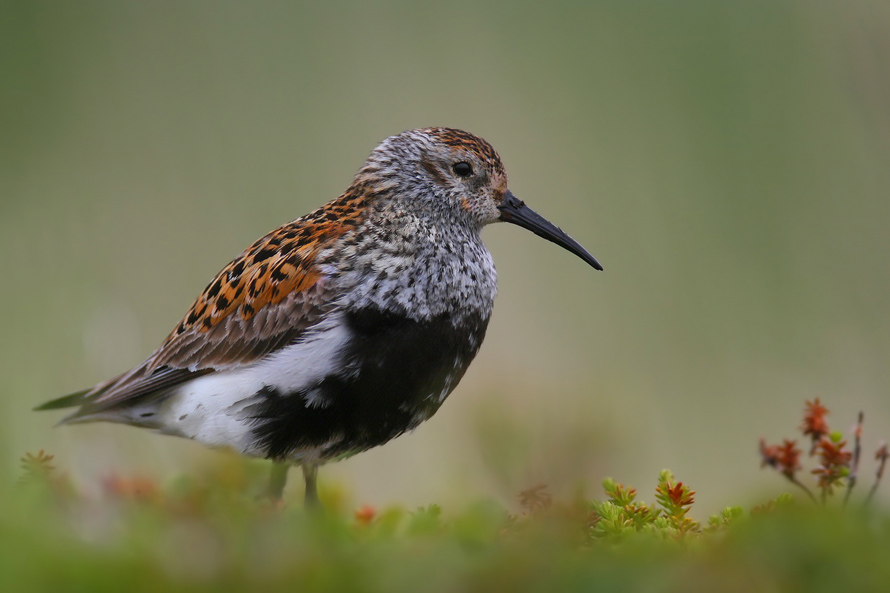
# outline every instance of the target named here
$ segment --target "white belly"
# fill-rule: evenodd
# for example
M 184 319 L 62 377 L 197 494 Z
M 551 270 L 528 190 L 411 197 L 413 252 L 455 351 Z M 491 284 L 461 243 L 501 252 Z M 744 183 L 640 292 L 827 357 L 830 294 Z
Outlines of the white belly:
M 286 347 L 262 360 L 243 368 L 217 372 L 200 377 L 186 383 L 160 405 L 158 419 L 163 432 L 195 440 L 210 446 L 231 447 L 245 455 L 265 456 L 265 451 L 256 449 L 252 435 L 253 422 L 244 409 L 257 402 L 256 394 L 265 388 L 271 388 L 283 393 L 305 392 L 311 394 L 311 388 L 319 383 L 328 375 L 341 369 L 342 353 L 350 337 L 350 331 L 338 316 L 334 316 L 297 343 Z

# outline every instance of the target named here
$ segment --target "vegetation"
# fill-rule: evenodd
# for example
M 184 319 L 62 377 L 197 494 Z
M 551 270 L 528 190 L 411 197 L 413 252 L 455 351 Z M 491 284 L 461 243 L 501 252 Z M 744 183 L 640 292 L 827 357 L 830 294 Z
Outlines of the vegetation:
M 847 504 L 857 480 L 862 423 L 861 415 L 851 449 L 825 422 L 826 409 L 817 401 L 808 404 L 802 431 L 811 441 L 813 489 L 801 477 L 801 452 L 791 440 L 775 446 L 762 444 L 763 461 L 810 495 L 795 501 L 786 493 L 748 512 L 734 505 L 702 522 L 692 517 L 695 492 L 666 470 L 660 473 L 651 505 L 639 499 L 636 491 L 611 479 L 603 480 L 604 500 L 555 500 L 543 484 L 520 493 L 516 513 L 485 501 L 453 513 L 434 505 L 409 511 L 402 509 L 344 508 L 342 492 L 323 489 L 324 513 L 307 513 L 295 502 L 277 506 L 257 496 L 266 469 L 263 464 L 223 456 L 220 465 L 163 486 L 147 478 L 115 476 L 103 482 L 99 496 L 81 494 L 46 452 L 25 455 L 19 482 L 0 495 L 4 511 L 0 517 L 0 585 L 4 590 L 103 591 L 335 590 L 340 591 L 616 591 L 792 591 L 885 590 L 890 578 L 890 564 L 882 560 L 890 543 L 890 516 L 861 504 Z M 878 481 L 888 454 L 885 445 L 877 452 Z M 846 492 L 839 504 L 828 504 L 834 492 Z

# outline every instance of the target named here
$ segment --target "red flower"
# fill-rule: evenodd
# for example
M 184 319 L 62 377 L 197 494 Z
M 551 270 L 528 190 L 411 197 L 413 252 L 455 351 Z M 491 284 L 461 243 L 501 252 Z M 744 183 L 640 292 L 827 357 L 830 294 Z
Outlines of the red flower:
M 810 452 L 810 455 L 814 454 L 819 440 L 824 436 L 829 435 L 829 428 L 825 416 L 829 413 L 828 409 L 821 404 L 819 398 L 815 398 L 814 402 L 806 401 L 806 407 L 804 417 L 804 422 L 801 428 L 805 436 L 810 435 L 813 445 Z
M 784 475 L 790 479 L 794 479 L 795 472 L 801 468 L 800 461 L 801 450 L 796 447 L 796 441 L 785 439 L 781 445 L 775 445 L 767 446 L 765 440 L 761 438 L 760 445 L 760 450 L 762 458 L 762 466 L 768 465 L 777 469 Z
M 816 446 L 820 460 L 820 466 L 811 472 L 819 477 L 819 487 L 829 490 L 841 479 L 849 475 L 850 471 L 850 463 L 852 459 L 852 452 L 844 449 L 846 441 L 835 442 L 828 438 L 822 438 Z
M 366 504 L 356 509 L 354 513 L 355 519 L 359 524 L 366 525 L 372 522 L 376 515 L 376 509 L 372 506 Z
M 675 484 L 667 488 L 667 493 L 671 501 L 674 505 L 679 507 L 684 506 L 689 506 L 693 504 L 695 491 L 684 488 L 682 481 Z
M 155 481 L 149 478 L 137 476 L 129 478 L 125 478 L 116 474 L 112 474 L 103 480 L 103 488 L 106 494 L 112 497 L 129 500 L 148 502 L 156 499 L 161 495 Z

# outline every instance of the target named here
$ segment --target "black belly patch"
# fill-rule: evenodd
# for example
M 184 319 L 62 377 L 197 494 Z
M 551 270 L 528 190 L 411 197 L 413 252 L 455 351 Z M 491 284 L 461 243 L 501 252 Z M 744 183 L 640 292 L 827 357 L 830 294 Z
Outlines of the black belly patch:
M 342 356 L 342 367 L 315 386 L 296 393 L 283 393 L 268 385 L 256 395 L 261 399 L 244 411 L 253 424 L 253 434 L 257 444 L 271 458 L 283 459 L 300 450 L 324 448 L 322 460 L 358 452 L 380 445 L 414 427 L 436 411 L 447 393 L 455 387 L 478 350 L 484 336 L 488 320 L 481 317 L 470 317 L 457 326 L 445 315 L 424 321 L 417 321 L 398 314 L 372 309 L 363 309 L 346 314 L 346 322 L 353 336 Z

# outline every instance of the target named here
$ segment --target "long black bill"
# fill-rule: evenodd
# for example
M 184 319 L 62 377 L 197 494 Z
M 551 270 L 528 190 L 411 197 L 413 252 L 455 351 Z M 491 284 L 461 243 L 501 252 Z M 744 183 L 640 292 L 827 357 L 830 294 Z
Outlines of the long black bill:
M 502 203 L 499 207 L 500 213 L 500 220 L 514 224 L 529 230 L 537 235 L 562 247 L 578 256 L 594 268 L 601 271 L 603 268 L 596 258 L 577 242 L 559 228 L 551 223 L 527 206 L 508 190 Z

